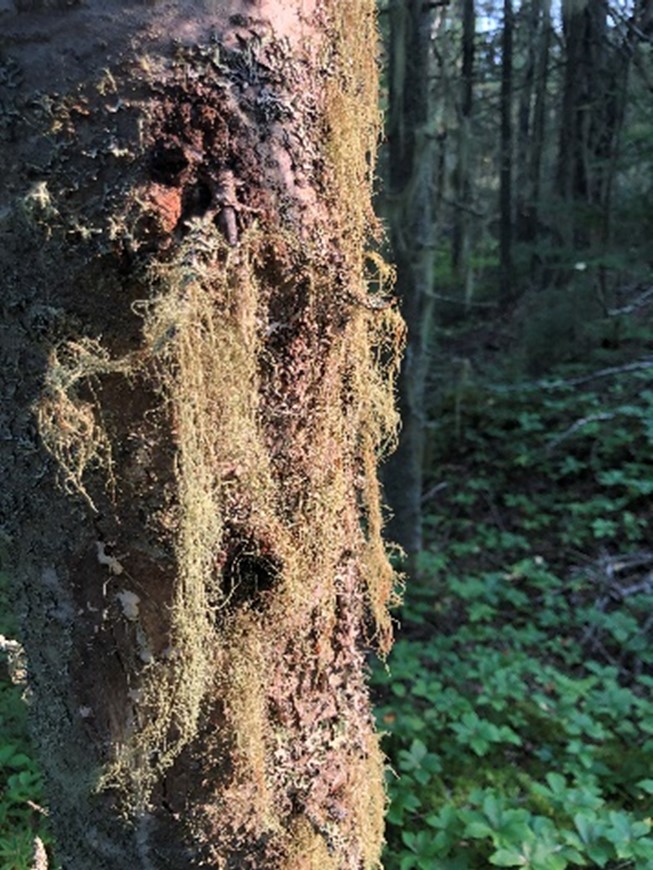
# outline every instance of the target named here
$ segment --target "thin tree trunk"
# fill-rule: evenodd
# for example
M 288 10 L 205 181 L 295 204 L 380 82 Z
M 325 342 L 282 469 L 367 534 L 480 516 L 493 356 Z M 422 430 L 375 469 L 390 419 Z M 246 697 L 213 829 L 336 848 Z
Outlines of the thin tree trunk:
M 3 16 L 4 118 L 0 156 L 0 272 L 3 276 L 1 508 L 11 546 L 29 659 L 34 730 L 46 774 L 60 862 L 73 870 L 216 868 L 359 870 L 378 866 L 383 834 L 383 767 L 365 685 L 365 648 L 390 644 L 387 604 L 394 579 L 383 549 L 376 461 L 396 427 L 391 381 L 403 325 L 382 295 L 384 265 L 364 253 L 376 226 L 369 199 L 377 130 L 374 3 L 221 0 L 194 5 L 89 1 Z
M 547 105 L 547 90 L 551 33 L 550 0 L 543 0 L 540 7 L 541 17 L 539 28 L 536 67 L 535 100 L 533 114 L 532 137 L 529 171 L 530 187 L 532 198 L 527 214 L 527 220 L 530 225 L 529 236 L 534 242 L 538 237 L 540 221 L 542 168 L 545 140 Z M 531 268 L 534 278 L 538 260 L 535 252 L 531 259 Z
M 578 161 L 577 153 L 579 137 L 577 107 L 582 89 L 582 71 L 581 67 L 582 47 L 582 27 L 584 19 L 582 9 L 577 12 L 572 2 L 564 2 L 562 12 L 565 56 L 564 79 L 562 98 L 562 110 L 560 116 L 560 139 L 557 169 L 557 189 L 562 200 L 571 204 L 577 177 L 576 165 Z
M 471 266 L 470 259 L 470 212 L 472 189 L 472 163 L 471 159 L 472 137 L 471 131 L 473 104 L 473 87 L 476 20 L 474 0 L 462 0 L 462 65 L 460 85 L 460 106 L 458 114 L 457 147 L 457 163 L 455 173 L 455 206 L 452 239 L 452 265 L 461 285 L 466 289 L 469 283 Z
M 500 177 L 500 270 L 501 296 L 505 303 L 514 295 L 512 259 L 512 234 L 513 230 L 512 207 L 513 140 L 512 125 L 512 77 L 513 55 L 513 17 L 512 0 L 504 0 L 503 9 L 501 96 Z
M 402 424 L 398 449 L 384 466 L 385 493 L 393 514 L 388 526 L 388 536 L 402 546 L 409 558 L 409 570 L 414 572 L 416 556 L 422 545 L 422 520 L 421 505 L 424 443 L 424 411 L 425 385 L 433 310 L 432 292 L 434 223 L 432 178 L 435 170 L 437 141 L 431 130 L 431 104 L 429 74 L 431 62 L 431 35 L 433 12 L 420 0 L 394 0 L 390 7 L 390 107 L 388 125 L 388 173 L 386 205 L 397 278 L 396 282 L 408 330 L 407 349 L 399 380 L 399 402 Z
M 541 0 L 530 0 L 528 4 L 523 4 L 520 11 L 525 32 L 525 64 L 519 87 L 517 118 L 517 140 L 515 166 L 516 182 L 515 209 L 516 216 L 515 229 L 516 240 L 524 242 L 532 242 L 533 223 L 530 217 L 533 195 L 530 172 L 534 127 L 533 95 L 534 91 L 539 41 L 538 39 L 541 17 Z

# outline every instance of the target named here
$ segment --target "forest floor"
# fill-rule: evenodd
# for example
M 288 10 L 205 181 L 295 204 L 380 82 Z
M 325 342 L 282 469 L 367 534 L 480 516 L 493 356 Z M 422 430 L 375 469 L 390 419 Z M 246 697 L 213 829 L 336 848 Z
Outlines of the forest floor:
M 523 303 L 508 316 L 442 329 L 435 357 L 424 503 L 427 545 L 421 556 L 421 575 L 407 584 L 397 641 L 386 666 L 374 669 L 379 721 L 390 762 L 387 870 L 462 870 L 498 866 L 558 870 L 566 867 L 645 868 L 653 866 L 653 779 L 649 778 L 653 759 L 653 552 L 650 539 L 653 484 L 653 363 L 649 307 L 621 319 L 609 316 L 575 324 L 549 316 L 529 323 L 533 303 Z

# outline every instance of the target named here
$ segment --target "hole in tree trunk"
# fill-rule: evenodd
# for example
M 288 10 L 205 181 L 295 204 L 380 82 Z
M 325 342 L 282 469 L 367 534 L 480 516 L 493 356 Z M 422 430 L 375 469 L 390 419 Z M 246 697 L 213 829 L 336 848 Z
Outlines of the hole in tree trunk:
M 259 547 L 253 541 L 237 541 L 231 548 L 223 569 L 222 578 L 223 591 L 232 609 L 248 604 L 252 609 L 259 611 L 264 609 L 267 596 L 275 587 L 281 571 L 281 563 L 277 558 L 261 554 Z
M 182 205 L 182 211 L 180 222 L 183 228 L 184 222 L 190 219 L 202 217 L 206 213 L 210 206 L 212 201 L 212 194 L 209 185 L 201 181 L 199 181 L 194 184 L 187 187 L 183 192 Z
M 174 146 L 169 144 L 159 143 L 154 149 L 150 157 L 150 173 L 153 180 L 160 183 L 170 185 L 174 185 L 183 171 L 188 165 L 188 161 L 183 151 L 180 147 Z

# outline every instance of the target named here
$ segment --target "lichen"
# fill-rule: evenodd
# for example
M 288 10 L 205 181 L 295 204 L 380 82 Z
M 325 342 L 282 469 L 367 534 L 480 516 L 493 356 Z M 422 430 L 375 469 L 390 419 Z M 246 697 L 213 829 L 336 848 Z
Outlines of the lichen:
M 372 250 L 379 232 L 370 199 L 378 124 L 374 2 L 332 3 L 323 66 L 330 71 L 320 115 L 294 120 L 325 154 L 312 180 L 320 204 L 311 222 L 302 223 L 300 206 L 277 192 L 285 209 L 270 210 L 270 192 L 258 196 L 246 186 L 257 183 L 251 118 L 220 92 L 215 105 L 233 113 L 241 137 L 228 145 L 240 154 L 242 188 L 226 202 L 211 187 L 217 164 L 232 158 L 216 131 L 229 128 L 218 110 L 209 115 L 212 152 L 186 160 L 185 149 L 199 155 L 209 128 L 178 130 L 173 150 L 164 143 L 172 128 L 159 122 L 156 171 L 169 173 L 147 202 L 165 209 L 164 219 L 153 223 L 147 297 L 133 307 L 142 315 L 141 347 L 115 359 L 96 339 L 64 344 L 52 352 L 45 387 L 36 409 L 43 442 L 60 463 L 66 485 L 76 489 L 92 504 L 87 480 L 101 470 L 112 487 L 120 478 L 93 383 L 114 375 L 153 382 L 165 409 L 175 453 L 175 581 L 165 654 L 155 655 L 135 676 L 138 715 L 115 743 L 97 787 L 114 789 L 134 817 L 148 805 L 153 788 L 187 748 L 200 742 L 208 756 L 230 756 L 228 783 L 203 813 L 226 830 L 240 800 L 253 836 L 276 835 L 284 868 L 378 866 L 383 833 L 383 761 L 372 727 L 364 680 L 363 644 L 372 642 L 384 653 L 392 642 L 388 610 L 397 583 L 382 538 L 383 521 L 377 467 L 381 455 L 393 446 L 398 420 L 394 405 L 394 383 L 404 337 L 403 322 L 389 299 L 393 273 Z M 281 93 L 273 114 L 255 120 L 281 141 L 278 112 L 293 65 L 286 56 L 274 82 Z M 199 731 L 202 718 L 218 698 L 221 739 Z M 182 71 L 174 74 L 166 100 L 180 100 L 190 85 Z M 122 592 L 123 615 L 134 620 L 139 615 L 138 597 L 127 602 Z M 200 214 L 189 214 L 191 194 L 205 198 Z M 212 64 L 213 51 L 192 54 Z M 157 252 L 156 232 L 169 234 Z M 224 210 L 231 209 L 229 231 L 225 232 Z M 172 223 L 182 240 L 170 241 Z

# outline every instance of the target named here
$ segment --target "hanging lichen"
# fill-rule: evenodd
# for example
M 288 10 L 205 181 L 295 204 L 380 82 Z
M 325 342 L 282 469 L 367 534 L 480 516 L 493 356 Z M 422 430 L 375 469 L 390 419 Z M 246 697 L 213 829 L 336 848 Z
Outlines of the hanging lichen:
M 377 463 L 395 438 L 394 381 L 403 340 L 403 323 L 389 300 L 392 272 L 369 248 L 378 228 L 369 203 L 379 124 L 373 2 L 335 3 L 311 84 L 322 99 L 290 98 L 308 74 L 304 59 L 294 59 L 282 41 L 252 39 L 242 50 L 216 43 L 186 50 L 157 89 L 160 110 L 149 119 L 150 181 L 127 210 L 124 224 L 141 228 L 134 244 L 148 252 L 147 297 L 131 306 L 142 319 L 140 347 L 114 359 L 99 342 L 63 345 L 54 353 L 37 413 L 44 442 L 63 467 L 66 481 L 90 498 L 88 479 L 99 465 L 120 485 L 120 467 L 111 463 L 111 441 L 91 385 L 109 375 L 147 381 L 159 395 L 174 450 L 175 499 L 170 524 L 174 542 L 175 583 L 167 614 L 167 643 L 163 651 L 142 656 L 129 690 L 137 712 L 113 743 L 98 786 L 117 790 L 128 813 L 143 812 L 154 788 L 189 747 L 200 744 L 205 766 L 229 758 L 229 773 L 187 824 L 220 832 L 203 845 L 216 862 L 222 836 L 268 839 L 280 868 L 377 866 L 382 840 L 384 798 L 382 757 L 372 727 L 364 680 L 364 644 L 388 651 L 391 634 L 388 610 L 396 580 L 385 553 Z M 303 184 L 289 185 L 290 169 L 313 150 L 320 155 Z M 135 632 L 140 648 L 150 650 L 144 627 Z M 262 175 L 262 153 L 268 156 L 271 178 Z M 200 727 L 208 714 L 221 726 Z M 302 191 L 309 180 L 314 198 Z

